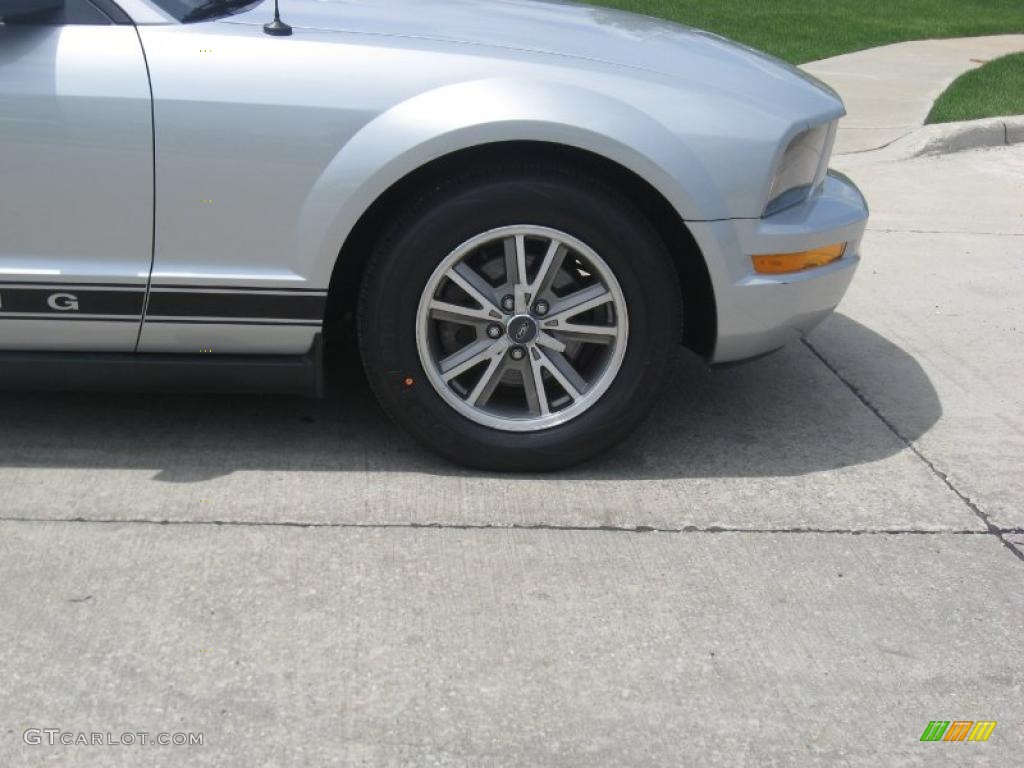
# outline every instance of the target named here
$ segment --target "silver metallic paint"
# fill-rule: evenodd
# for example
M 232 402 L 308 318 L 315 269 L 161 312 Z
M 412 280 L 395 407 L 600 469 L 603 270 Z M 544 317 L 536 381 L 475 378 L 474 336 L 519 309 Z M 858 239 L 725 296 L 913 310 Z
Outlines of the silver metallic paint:
M 95 282 L 145 286 L 149 273 L 152 236 L 153 187 L 150 94 L 142 50 L 135 29 L 130 26 L 21 26 L 12 24 L 0 27 L 0 282 Z M 133 351 L 140 324 L 25 319 L 0 321 L 0 349 Z
M 720 338 L 714 356 L 717 362 L 763 351 L 795 327 L 779 292 L 797 293 L 815 306 L 838 302 L 835 274 L 856 263 L 856 241 L 840 266 L 793 279 L 750 280 L 749 255 L 786 243 L 791 246 L 846 237 L 859 241 L 867 209 L 845 202 L 844 217 L 831 216 L 846 182 L 825 183 L 805 205 L 760 221 L 776 168 L 789 140 L 809 127 L 837 120 L 845 111 L 833 91 L 788 65 L 717 37 L 670 23 L 571 3 L 512 0 L 284 0 L 282 15 L 296 29 L 292 38 L 269 38 L 260 27 L 271 15 L 270 2 L 222 20 L 186 25 L 170 23 L 146 0 L 123 3 L 137 21 L 152 80 L 156 143 L 156 202 L 153 284 L 327 289 L 342 244 L 363 213 L 388 188 L 424 163 L 460 149 L 490 142 L 531 140 L 573 146 L 607 157 L 648 180 L 689 224 L 706 258 L 716 294 Z M 139 351 L 189 352 L 215 344 L 224 352 L 304 352 L 316 330 L 213 326 L 143 325 Z M 146 223 L 145 195 L 120 200 L 118 223 L 132 229 Z M 0 95 L 9 94 L 23 61 L 0 51 Z M 103 27 L 61 30 L 95 51 L 105 50 Z M 74 178 L 84 164 L 110 159 L 107 147 L 66 160 L 65 172 Z M 126 270 L 101 256 L 79 270 L 78 279 Z M 33 263 L 43 270 L 64 270 L 70 255 L 54 253 Z M 101 123 L 106 101 L 74 102 Z M 144 248 L 129 255 L 131 264 L 144 263 L 149 255 Z M 84 71 L 114 65 L 103 54 Z M 138 159 L 137 145 L 128 140 L 125 157 Z M 85 91 L 101 92 L 109 84 L 91 83 Z M 136 87 L 145 70 L 128 73 Z M 116 173 L 130 173 L 134 163 L 129 159 Z M 764 311 L 750 311 L 749 302 L 764 302 Z M 77 230 L 61 223 L 61 238 Z M 9 117 L 0 130 L 18 130 Z M 59 206 L 56 221 L 68 220 Z

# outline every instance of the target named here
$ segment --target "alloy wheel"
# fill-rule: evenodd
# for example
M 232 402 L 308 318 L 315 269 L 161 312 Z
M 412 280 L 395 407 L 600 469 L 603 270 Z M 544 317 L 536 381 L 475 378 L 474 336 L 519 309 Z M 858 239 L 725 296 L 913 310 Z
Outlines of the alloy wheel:
M 610 268 L 593 249 L 565 232 L 542 226 L 516 225 L 487 231 L 461 244 L 440 263 L 424 287 L 417 313 L 417 344 L 420 360 L 432 386 L 456 411 L 475 422 L 495 429 L 519 432 L 541 430 L 569 422 L 594 405 L 613 382 L 621 367 L 628 340 L 628 313 L 621 288 Z

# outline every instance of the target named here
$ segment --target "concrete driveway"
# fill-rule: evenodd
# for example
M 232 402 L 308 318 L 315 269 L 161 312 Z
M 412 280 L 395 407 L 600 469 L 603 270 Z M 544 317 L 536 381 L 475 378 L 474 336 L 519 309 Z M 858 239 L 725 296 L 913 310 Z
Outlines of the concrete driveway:
M 421 451 L 382 417 L 357 371 L 342 372 L 331 400 L 18 394 L 0 399 L 0 766 L 235 766 L 1016 765 L 1024 749 L 1024 343 L 1024 147 L 897 162 L 844 158 L 875 210 L 862 267 L 846 302 L 809 340 L 746 367 L 710 372 L 681 350 L 663 406 L 635 437 L 608 456 L 571 472 L 547 477 L 497 476 L 464 471 Z M 203 746 L 26 745 L 28 728 L 56 728 L 69 733 L 199 732 Z M 998 720 L 987 743 L 920 743 L 930 720 Z
M 807 71 L 839 91 L 847 108 L 847 116 L 840 122 L 834 150 L 839 155 L 882 148 L 913 132 L 923 124 L 935 101 L 957 77 L 994 59 L 1024 50 L 1024 33 L 992 36 L 908 41 L 845 54 L 801 65 Z

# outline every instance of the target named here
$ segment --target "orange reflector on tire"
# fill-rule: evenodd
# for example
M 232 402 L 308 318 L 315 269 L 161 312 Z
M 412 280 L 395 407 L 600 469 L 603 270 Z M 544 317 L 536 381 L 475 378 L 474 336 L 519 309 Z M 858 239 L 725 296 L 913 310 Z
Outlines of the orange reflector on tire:
M 844 254 L 847 243 L 839 243 L 804 251 L 791 253 L 756 255 L 751 257 L 755 271 L 761 274 L 781 274 L 797 272 L 826 265 L 840 259 Z

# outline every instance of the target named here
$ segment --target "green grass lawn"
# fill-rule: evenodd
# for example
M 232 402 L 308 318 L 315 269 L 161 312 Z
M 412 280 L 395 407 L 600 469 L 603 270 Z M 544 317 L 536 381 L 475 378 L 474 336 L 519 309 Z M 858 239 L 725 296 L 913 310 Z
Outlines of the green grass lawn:
M 592 3 L 666 18 L 717 33 L 773 54 L 794 63 L 802 63 L 848 52 L 905 40 L 984 35 L 1024 31 L 1024 0 L 591 0 Z
M 939 123 L 977 119 L 996 116 L 1024 114 L 1024 54 L 1013 54 L 993 60 L 979 68 L 968 72 L 956 79 L 934 104 L 925 123 Z

